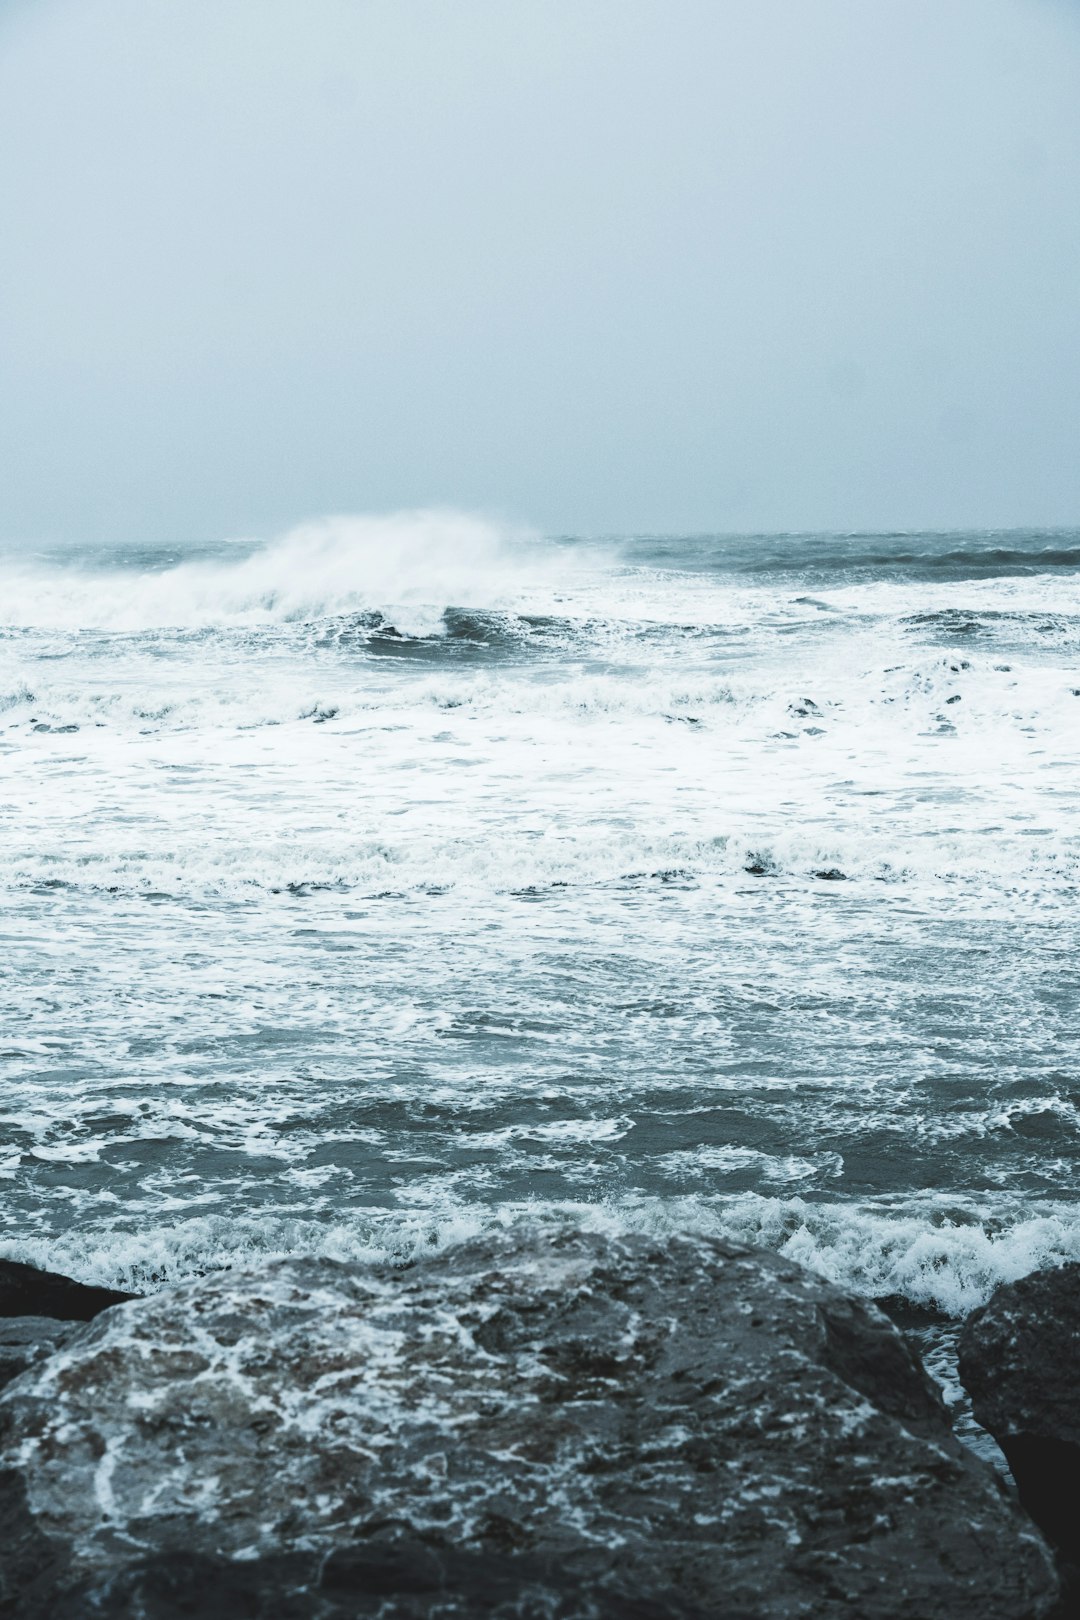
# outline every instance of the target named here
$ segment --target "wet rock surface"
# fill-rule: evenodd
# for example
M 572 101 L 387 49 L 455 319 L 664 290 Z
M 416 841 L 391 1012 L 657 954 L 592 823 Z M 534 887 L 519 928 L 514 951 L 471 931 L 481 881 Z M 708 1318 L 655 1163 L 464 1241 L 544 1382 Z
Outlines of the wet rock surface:
M 5 1385 L 37 1362 L 54 1353 L 75 1331 L 73 1325 L 44 1317 L 0 1318 L 0 1387 Z
M 20 1262 L 0 1258 L 0 1388 L 59 1349 L 71 1335 L 77 1324 L 92 1320 L 101 1311 L 136 1296 L 81 1284 L 67 1277 Z
M 51 1318 L 64 1321 L 88 1322 L 103 1310 L 136 1297 L 119 1291 L 82 1284 L 62 1275 L 42 1270 L 26 1263 L 0 1258 L 0 1319 L 19 1317 Z
M 1059 1550 L 1066 1564 L 1073 1605 L 1069 1612 L 1080 1613 L 1080 1583 L 1075 1566 L 1080 1565 L 1080 1263 L 1040 1272 L 998 1288 L 987 1305 L 970 1316 L 959 1339 L 959 1374 L 972 1399 L 975 1418 L 992 1434 L 1006 1456 L 1024 1506 Z
M 1007 1491 L 953 1436 L 941 1398 L 903 1338 L 880 1312 L 774 1255 L 723 1242 L 514 1229 L 399 1268 L 304 1259 L 218 1276 L 109 1311 L 0 1393 L 0 1613 L 35 1618 L 98 1615 L 160 1620 L 176 1615 L 425 1620 L 454 1615 L 822 1620 L 837 1616 L 1037 1620 L 1050 1612 L 1058 1588 L 1048 1548 Z

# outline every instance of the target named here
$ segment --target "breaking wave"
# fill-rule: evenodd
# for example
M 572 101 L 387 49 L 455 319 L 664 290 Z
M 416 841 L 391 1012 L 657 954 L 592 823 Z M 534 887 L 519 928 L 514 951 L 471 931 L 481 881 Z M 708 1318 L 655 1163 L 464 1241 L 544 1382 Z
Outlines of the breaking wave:
M 1037 1215 L 1021 1208 L 991 1210 L 973 1203 L 942 1210 L 932 1197 L 896 1209 L 745 1195 L 737 1197 L 626 1198 L 593 1203 L 534 1201 L 450 1207 L 443 1211 L 369 1211 L 334 1222 L 265 1216 L 203 1216 L 137 1233 L 74 1231 L 59 1239 L 25 1239 L 0 1243 L 4 1256 L 60 1268 L 88 1283 L 143 1291 L 223 1268 L 249 1265 L 295 1253 L 310 1253 L 341 1260 L 389 1260 L 404 1263 L 432 1249 L 449 1247 L 491 1229 L 544 1219 L 611 1233 L 638 1231 L 658 1235 L 688 1231 L 764 1246 L 866 1296 L 897 1299 L 959 1319 L 985 1301 L 997 1286 L 1042 1267 L 1080 1260 L 1080 1214 L 1073 1204 L 1049 1203 Z
M 74 561 L 35 566 L 6 560 L 0 574 L 5 623 L 16 628 L 125 631 L 285 623 L 376 612 L 402 635 L 440 634 L 444 607 L 486 607 L 532 580 L 551 580 L 572 564 L 545 554 L 535 537 L 475 516 L 447 511 L 415 511 L 382 516 L 342 516 L 306 523 L 266 546 L 232 548 L 219 558 L 182 561 L 166 567 L 86 566 Z

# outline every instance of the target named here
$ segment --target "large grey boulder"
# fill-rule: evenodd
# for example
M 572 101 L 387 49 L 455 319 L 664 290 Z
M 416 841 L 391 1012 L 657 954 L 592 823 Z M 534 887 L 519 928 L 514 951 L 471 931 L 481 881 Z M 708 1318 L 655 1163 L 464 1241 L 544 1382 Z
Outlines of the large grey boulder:
M 1080 1263 L 1073 1263 L 998 1287 L 988 1303 L 966 1320 L 959 1341 L 959 1375 L 971 1395 L 975 1419 L 992 1434 L 1009 1462 L 1022 1502 L 1069 1563 L 1080 1564 Z
M 544 1227 L 489 1237 L 400 1268 L 303 1259 L 222 1275 L 110 1310 L 0 1394 L 0 1612 L 56 1620 L 92 1615 L 168 1620 L 173 1616 L 412 1620 L 454 1616 L 764 1620 L 907 1617 L 911 1620 L 1039 1620 L 1058 1591 L 1049 1549 L 994 1475 L 954 1439 L 942 1401 L 903 1338 L 879 1311 L 769 1253 L 706 1239 L 617 1239 Z

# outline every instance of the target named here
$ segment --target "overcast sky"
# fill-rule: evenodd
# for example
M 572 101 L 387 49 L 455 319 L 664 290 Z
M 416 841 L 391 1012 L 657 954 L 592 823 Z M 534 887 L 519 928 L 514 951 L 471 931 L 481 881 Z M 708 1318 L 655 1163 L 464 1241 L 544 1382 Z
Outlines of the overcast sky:
M 446 504 L 508 515 L 553 532 L 995 526 L 1080 523 L 1080 3 L 1054 0 L 0 0 L 0 539 L 170 540 L 273 533 L 310 514 Z

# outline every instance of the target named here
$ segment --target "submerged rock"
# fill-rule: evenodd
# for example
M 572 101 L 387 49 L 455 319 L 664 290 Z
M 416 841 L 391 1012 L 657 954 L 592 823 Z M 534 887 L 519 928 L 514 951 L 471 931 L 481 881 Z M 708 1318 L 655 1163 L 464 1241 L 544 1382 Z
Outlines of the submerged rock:
M 974 1312 L 964 1325 L 959 1342 L 959 1374 L 972 1399 L 975 1419 L 992 1434 L 1006 1456 L 1024 1506 L 1070 1564 L 1080 1566 L 1080 1262 L 999 1286 L 986 1306 Z
M 137 1297 L 120 1291 L 81 1284 L 63 1275 L 52 1273 L 22 1262 L 0 1259 L 0 1318 L 23 1317 L 53 1318 L 57 1320 L 87 1322 L 105 1309 Z
M 955 1440 L 940 1396 L 904 1339 L 881 1312 L 775 1255 L 716 1240 L 620 1238 L 543 1227 L 490 1236 L 400 1268 L 303 1259 L 215 1277 L 109 1311 L 0 1395 L 0 1613 L 54 1620 L 90 1614 L 160 1620 L 179 1614 L 419 1620 L 441 1616 L 766 1620 L 897 1617 L 919 1620 L 1039 1620 L 1058 1590 L 1046 1544 L 994 1476 Z

